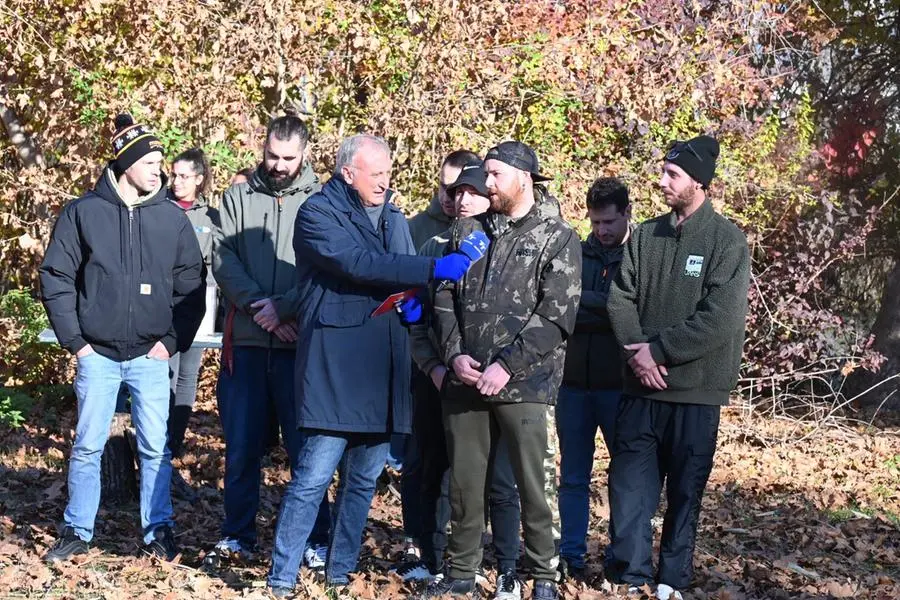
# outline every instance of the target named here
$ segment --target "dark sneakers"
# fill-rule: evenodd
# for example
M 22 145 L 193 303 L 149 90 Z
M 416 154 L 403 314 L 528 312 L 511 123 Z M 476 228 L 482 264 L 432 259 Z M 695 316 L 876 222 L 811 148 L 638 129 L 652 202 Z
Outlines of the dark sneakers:
M 144 551 L 163 560 L 172 561 L 178 555 L 178 551 L 172 530 L 169 526 L 163 525 L 154 530 L 153 535 L 154 539 L 143 547 Z
M 515 569 L 508 569 L 498 575 L 496 582 L 496 588 L 494 600 L 521 600 L 521 584 L 518 579 L 517 574 Z
M 190 503 L 195 503 L 198 499 L 198 494 L 184 479 L 179 470 L 173 467 L 172 469 L 171 490 L 172 498 Z
M 561 583 L 570 580 L 575 580 L 580 581 L 585 579 L 585 569 L 583 566 L 579 567 L 573 565 L 566 557 L 560 556 L 557 569 L 558 573 L 558 582 Z
M 54 562 L 67 560 L 73 556 L 88 553 L 89 549 L 88 543 L 79 538 L 76 534 L 73 527 L 67 525 L 64 529 L 61 535 L 44 557 L 45 562 Z
M 538 580 L 534 582 L 534 587 L 532 595 L 532 600 L 558 600 L 558 594 L 556 585 L 554 582 L 546 580 Z
M 440 598 L 449 595 L 453 597 L 463 597 L 469 595 L 474 599 L 480 598 L 479 592 L 474 579 L 469 580 L 457 579 L 441 574 L 432 582 L 428 585 L 423 593 L 418 598 L 423 599 Z

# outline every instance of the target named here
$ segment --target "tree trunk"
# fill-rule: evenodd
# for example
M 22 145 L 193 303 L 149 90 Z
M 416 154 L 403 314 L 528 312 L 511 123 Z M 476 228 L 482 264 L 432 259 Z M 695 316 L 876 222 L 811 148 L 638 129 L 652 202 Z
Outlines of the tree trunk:
M 858 371 L 859 376 L 852 386 L 853 394 L 860 393 L 879 382 L 900 372 L 900 258 L 887 276 L 878 314 L 871 333 L 875 336 L 874 348 L 887 358 L 877 373 Z M 900 377 L 875 389 L 859 399 L 859 406 L 868 409 L 877 409 L 880 405 L 882 413 L 889 411 L 896 414 L 900 413 Z
M 6 130 L 9 138 L 16 150 L 19 158 L 25 167 L 36 166 L 44 168 L 46 163 L 32 136 L 27 133 L 20 123 L 15 111 L 11 108 L 12 102 L 8 95 L 6 85 L 0 83 L 0 119 Z
M 139 498 L 136 471 L 136 451 L 135 438 L 131 428 L 131 416 L 126 413 L 116 413 L 111 426 L 110 435 L 103 452 L 101 462 L 101 501 L 107 506 L 131 503 Z

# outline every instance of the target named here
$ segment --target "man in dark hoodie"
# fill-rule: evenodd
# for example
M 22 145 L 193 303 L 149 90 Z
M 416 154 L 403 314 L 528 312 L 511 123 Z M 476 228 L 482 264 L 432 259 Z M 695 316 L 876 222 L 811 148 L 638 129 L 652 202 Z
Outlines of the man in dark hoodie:
M 217 391 L 218 405 L 226 445 L 223 537 L 206 557 L 206 566 L 213 567 L 234 555 L 247 560 L 256 553 L 256 525 L 261 477 L 261 461 L 266 452 L 271 420 L 274 414 L 280 426 L 283 442 L 289 455 L 296 454 L 301 440 L 297 432 L 293 379 L 294 352 L 297 336 L 298 294 L 294 254 L 290 244 L 296 216 L 302 204 L 321 187 L 304 153 L 310 135 L 304 123 L 292 114 L 273 119 L 268 125 L 263 160 L 248 182 L 233 185 L 224 193 L 220 208 L 221 225 L 214 234 L 213 271 L 225 299 L 226 316 L 221 365 Z M 322 503 L 306 558 L 308 566 L 319 569 L 323 564 L 329 525 L 327 500 Z
M 303 549 L 312 530 L 313 518 L 339 464 L 341 473 L 325 575 L 326 583 L 339 586 L 349 582 L 349 573 L 356 568 L 363 530 L 378 476 L 384 465 L 391 434 L 411 432 L 410 365 L 409 335 L 396 310 L 376 316 L 372 313 L 392 293 L 426 285 L 433 280 L 459 280 L 472 261 L 459 252 L 438 259 L 416 256 L 406 219 L 391 202 L 389 185 L 392 162 L 389 148 L 382 138 L 359 134 L 343 141 L 337 153 L 335 174 L 319 192 L 300 208 L 292 241 L 296 252 L 300 298 L 298 309 L 299 329 L 295 367 L 297 422 L 305 438 L 300 451 L 291 455 L 292 467 L 298 472 L 287 487 L 280 512 L 268 582 L 276 596 L 292 595 Z
M 418 539 L 421 519 L 419 509 L 419 489 L 422 479 L 420 453 L 414 427 L 413 435 L 397 435 L 392 439 L 388 463 L 401 471 L 400 491 L 404 533 L 404 563 L 417 560 L 419 556 Z M 408 219 L 411 237 L 418 254 L 423 255 L 422 248 L 436 237 L 446 235 L 456 215 L 455 200 L 448 192 L 448 186 L 457 179 L 463 166 L 473 160 L 478 160 L 477 155 L 468 150 L 460 149 L 450 153 L 443 159 L 439 173 L 438 187 L 427 209 Z M 418 404 L 416 400 L 416 379 L 426 378 L 414 366 L 413 383 L 414 406 Z M 428 257 L 434 254 L 424 253 Z
M 599 426 L 608 450 L 613 444 L 616 413 L 622 389 L 622 359 L 607 313 L 607 300 L 611 284 L 617 274 L 628 235 L 631 210 L 627 187 L 616 178 L 598 178 L 588 190 L 586 204 L 592 231 L 582 245 L 582 293 L 573 334 L 568 343 L 563 380 L 556 409 L 556 425 L 561 449 L 560 468 L 559 505 L 562 533 L 560 551 L 560 570 L 563 575 L 579 575 L 584 571 L 589 514 L 590 475 L 593 469 L 596 433 Z
M 77 356 L 75 390 L 78 406 L 78 419 L 68 473 L 69 501 L 64 514 L 62 534 L 45 558 L 52 562 L 88 552 L 100 499 L 100 463 L 122 381 L 128 386 L 132 399 L 132 417 L 137 433 L 140 464 L 140 513 L 145 551 L 172 561 L 178 553 L 172 532 L 173 518 L 170 495 L 171 463 L 166 441 L 169 406 L 168 357 L 189 349 L 203 316 L 205 287 L 203 259 L 194 231 L 184 213 L 166 198 L 166 178 L 161 172 L 162 144 L 146 126 L 135 124 L 129 115 L 118 115 L 112 143 L 114 155 L 92 191 L 65 206 L 58 219 L 39 272 L 44 305 L 60 344 Z
M 672 212 L 641 224 L 633 231 L 608 301 L 608 312 L 616 338 L 628 356 L 623 395 L 618 410 L 609 479 L 611 521 L 615 525 L 607 574 L 610 580 L 636 587 L 653 583 L 651 518 L 655 512 L 664 479 L 666 483 L 667 505 L 661 540 L 656 595 L 660 600 L 678 599 L 691 582 L 693 553 L 703 492 L 713 464 L 721 406 L 727 404 L 740 367 L 745 328 L 750 267 L 749 250 L 745 236 L 732 222 L 715 212 L 707 196 L 719 151 L 718 141 L 705 135 L 673 144 L 666 155 L 659 186 Z
M 436 236 L 445 234 L 452 224 L 456 214 L 455 199 L 448 192 L 448 186 L 457 179 L 463 166 L 478 159 L 476 154 L 468 150 L 457 150 L 448 154 L 442 162 L 440 170 L 438 187 L 428 207 L 408 220 L 410 231 L 415 249 L 420 250 L 424 244 Z

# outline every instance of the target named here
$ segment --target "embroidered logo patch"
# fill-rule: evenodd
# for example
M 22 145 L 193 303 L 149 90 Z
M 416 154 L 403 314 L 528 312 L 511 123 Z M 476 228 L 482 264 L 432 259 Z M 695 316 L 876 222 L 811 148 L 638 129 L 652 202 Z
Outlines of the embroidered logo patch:
M 151 284 L 142 283 L 141 285 L 140 283 L 140 294 L 143 295 L 151 295 L 152 293 L 152 288 Z
M 516 250 L 515 257 L 531 257 L 536 256 L 537 250 L 533 248 L 520 248 Z
M 704 256 L 693 255 L 689 255 L 687 259 L 684 274 L 685 276 L 696 277 L 700 277 L 704 260 Z

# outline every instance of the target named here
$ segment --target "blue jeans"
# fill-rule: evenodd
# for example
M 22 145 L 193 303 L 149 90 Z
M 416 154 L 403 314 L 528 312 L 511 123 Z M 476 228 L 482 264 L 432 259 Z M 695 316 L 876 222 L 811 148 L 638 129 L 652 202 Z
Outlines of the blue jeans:
M 220 370 L 217 392 L 219 412 L 223 428 L 226 447 L 224 498 L 225 517 L 222 528 L 222 536 L 238 540 L 243 545 L 254 546 L 257 538 L 256 525 L 261 477 L 261 461 L 267 450 L 270 433 L 270 424 L 273 412 L 277 417 L 288 456 L 295 456 L 303 439 L 296 425 L 294 397 L 294 351 L 239 346 L 233 349 L 234 369 L 229 375 L 224 368 Z M 324 498 L 315 521 L 315 535 L 310 539 L 311 543 L 326 543 L 330 519 L 327 498 Z M 292 464 L 291 477 L 297 478 Z
M 564 386 L 560 388 L 556 410 L 556 423 L 561 455 L 561 471 L 558 497 L 561 525 L 561 537 L 560 554 L 573 568 L 583 568 L 589 517 L 589 492 L 597 428 L 599 426 L 610 454 L 615 432 L 616 415 L 622 392 L 615 390 L 586 390 Z M 611 520 L 609 529 L 612 537 L 613 524 Z
M 389 447 L 390 435 L 336 432 L 319 430 L 302 430 L 306 436 L 300 451 L 292 456 L 292 467 L 296 473 L 288 485 L 283 499 L 275 536 L 271 571 L 268 577 L 270 587 L 294 588 L 304 548 L 312 530 L 315 514 L 331 482 L 336 469 L 340 469 L 340 484 L 334 509 L 334 519 L 326 564 L 325 578 L 329 585 L 346 584 L 349 580 L 348 574 L 356 568 L 359 555 L 362 535 L 378 478 L 384 466 Z
M 69 464 L 68 483 L 69 501 L 64 514 L 64 525 L 73 527 L 77 536 L 85 541 L 91 541 L 101 493 L 100 468 L 101 458 L 116 407 L 120 386 L 124 382 L 130 390 L 132 419 L 136 432 L 137 448 L 140 459 L 140 518 L 145 543 L 152 541 L 154 530 L 163 525 L 173 526 L 173 514 L 170 496 L 171 464 L 166 441 L 169 404 L 168 362 L 143 356 L 119 363 L 95 352 L 77 360 L 77 369 L 74 387 L 78 406 L 78 422 Z

